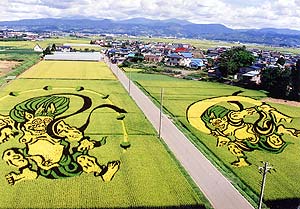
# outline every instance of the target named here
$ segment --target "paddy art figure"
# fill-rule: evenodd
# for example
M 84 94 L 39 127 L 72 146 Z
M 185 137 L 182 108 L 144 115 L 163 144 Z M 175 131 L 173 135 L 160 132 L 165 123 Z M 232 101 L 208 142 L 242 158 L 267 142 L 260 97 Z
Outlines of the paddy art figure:
M 90 122 L 90 117 L 94 110 L 101 108 L 110 108 L 120 113 L 126 113 L 126 111 L 110 104 L 103 104 L 96 107 L 91 110 L 85 124 L 78 128 L 66 123 L 65 119 L 69 117 L 83 112 L 89 109 L 92 105 L 91 99 L 81 95 L 72 94 L 68 95 L 79 97 L 83 100 L 83 106 L 77 111 L 68 115 L 64 115 L 69 108 L 70 102 L 70 98 L 64 95 L 51 95 L 32 98 L 18 104 L 10 111 L 9 116 L 0 115 L 0 144 L 9 140 L 18 139 L 22 146 L 22 148 L 15 147 L 8 149 L 2 154 L 2 158 L 8 165 L 18 169 L 18 172 L 11 172 L 5 176 L 9 184 L 13 185 L 24 180 L 36 179 L 39 175 L 49 179 L 59 179 L 77 176 L 83 173 L 90 173 L 97 177 L 101 177 L 103 181 L 110 181 L 114 176 L 120 167 L 120 161 L 117 160 L 109 162 L 105 165 L 100 165 L 95 157 L 88 154 L 90 150 L 100 147 L 106 143 L 106 136 L 99 140 L 91 140 L 90 137 L 84 135 L 84 131 Z M 76 145 L 70 146 L 74 141 Z
M 217 147 L 227 146 L 228 150 L 235 156 L 237 157 L 237 161 L 230 163 L 234 166 L 239 167 L 252 165 L 250 164 L 245 153 L 250 151 L 259 150 L 276 154 L 281 153 L 289 143 L 284 140 L 285 135 L 296 137 L 300 136 L 300 131 L 293 128 L 288 128 L 283 125 L 283 122 L 290 123 L 292 122 L 292 118 L 278 111 L 271 106 L 262 102 L 246 97 L 234 95 L 233 96 L 213 98 L 199 101 L 194 103 L 187 108 L 187 119 L 194 127 L 203 132 L 215 136 L 217 140 Z M 242 103 L 253 104 L 250 107 L 244 108 Z M 228 104 L 229 104 L 232 108 L 228 108 Z M 224 102 L 228 103 L 226 106 Z

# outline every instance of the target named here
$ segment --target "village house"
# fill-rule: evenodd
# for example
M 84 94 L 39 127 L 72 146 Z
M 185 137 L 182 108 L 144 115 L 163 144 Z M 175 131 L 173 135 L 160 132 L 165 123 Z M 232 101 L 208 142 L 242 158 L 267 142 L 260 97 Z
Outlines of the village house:
M 190 62 L 188 67 L 194 69 L 200 69 L 205 66 L 204 61 L 203 59 L 193 58 L 192 58 Z
M 208 70 L 208 76 L 210 77 L 214 77 L 218 78 L 222 77 L 222 75 L 218 67 L 216 66 L 214 67 L 212 67 L 212 68 Z
M 207 53 L 206 58 L 215 60 L 219 57 L 221 53 L 216 49 L 218 48 L 214 49 L 211 48 L 207 50 Z
M 252 65 L 254 66 L 243 67 L 239 69 L 239 73 L 237 75 L 237 79 L 245 84 L 252 84 L 259 85 L 261 82 L 261 72 L 262 68 L 258 66 L 256 66 Z
M 145 61 L 149 62 L 153 62 L 155 63 L 160 62 L 162 61 L 164 57 L 162 55 L 154 54 L 145 54 L 144 57 Z
M 203 52 L 201 51 L 203 50 L 195 49 L 190 52 L 193 54 L 193 58 L 205 59 L 206 58 Z
M 117 64 L 121 63 L 126 60 L 128 55 L 131 53 L 131 49 L 127 48 L 112 48 L 107 50 L 106 49 L 105 55 L 106 53 L 109 58 L 110 58 L 113 63 L 119 63 Z
M 63 45 L 64 46 L 56 46 L 56 51 L 63 52 L 70 52 L 72 50 L 71 46 L 67 46 Z
M 130 52 L 131 54 L 131 49 L 127 48 L 119 48 L 121 49 L 117 49 L 115 53 L 115 56 L 118 57 L 126 57 Z
M 130 62 L 144 61 L 142 60 L 144 60 L 144 56 L 140 53 L 134 52 L 129 53 L 126 57 L 126 60 Z
M 191 60 L 193 57 L 192 53 L 188 52 L 182 52 L 177 54 L 182 57 L 180 60 L 179 64 L 180 66 L 189 67 L 190 65 Z
M 182 58 L 181 56 L 176 53 L 172 53 L 168 55 L 167 54 L 167 58 L 166 65 L 171 66 L 179 66 L 180 62 L 180 61 Z
M 128 61 L 132 61 L 136 56 L 135 53 L 130 53 L 126 56 Z
M 176 53 L 187 53 L 191 51 L 187 48 L 181 47 L 176 48 L 173 52 Z

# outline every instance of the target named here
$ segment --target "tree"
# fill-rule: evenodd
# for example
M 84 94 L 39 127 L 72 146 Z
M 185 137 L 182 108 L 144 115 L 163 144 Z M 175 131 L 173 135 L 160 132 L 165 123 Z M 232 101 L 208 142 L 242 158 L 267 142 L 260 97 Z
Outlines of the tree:
M 43 56 L 51 54 L 51 50 L 49 45 L 47 48 L 43 50 Z
M 255 61 L 255 57 L 253 56 L 251 52 L 247 51 L 245 46 L 241 47 L 234 47 L 227 51 L 222 54 L 221 55 L 219 61 L 219 67 L 220 71 L 222 74 L 222 76 L 226 77 L 229 75 L 234 75 L 238 72 L 241 67 L 245 67 L 250 65 Z
M 56 51 L 56 45 L 54 44 L 52 44 L 51 51 Z
M 144 57 L 142 53 L 138 52 L 137 51 L 134 55 L 134 57 L 130 60 L 133 62 L 142 62 L 144 59 Z
M 207 63 L 209 64 L 206 64 L 210 67 L 212 67 L 214 64 L 214 60 L 211 58 L 207 58 Z
M 261 84 L 263 89 L 269 92 L 269 95 L 276 98 L 286 98 L 288 94 L 288 88 L 290 85 L 290 80 L 291 70 L 287 68 L 287 69 L 282 68 L 278 67 L 273 67 L 275 68 L 266 68 L 266 69 L 262 71 L 261 80 Z
M 285 62 L 285 61 L 284 57 L 280 57 L 280 59 L 279 57 L 276 63 L 282 65 L 280 66 L 284 66 Z
M 299 101 L 300 99 L 300 59 L 298 59 L 295 66 L 292 67 L 291 72 L 291 85 L 292 89 L 290 93 L 290 99 Z

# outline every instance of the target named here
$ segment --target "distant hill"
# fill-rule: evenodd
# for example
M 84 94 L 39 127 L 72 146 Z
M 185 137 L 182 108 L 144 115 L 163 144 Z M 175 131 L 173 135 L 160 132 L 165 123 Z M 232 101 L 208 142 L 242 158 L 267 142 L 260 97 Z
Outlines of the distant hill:
M 160 25 L 173 24 L 183 25 L 194 24 L 188 21 L 176 19 L 172 18 L 174 19 L 159 20 L 155 20 L 144 18 L 133 18 L 131 19 L 124 20 L 118 21 L 115 22 L 118 23 L 126 24 L 143 25 L 156 25 L 156 24 Z
M 274 34 L 291 35 L 300 35 L 300 31 L 296 30 L 287 29 L 285 28 L 281 29 L 273 28 L 262 28 L 264 29 L 248 30 L 249 31 L 254 31 L 260 33 L 262 33 L 267 34 L 265 33 Z
M 87 19 L 63 19 L 45 18 L 43 19 L 28 19 L 16 21 L 8 21 L 0 22 L 0 26 L 33 31 L 39 32 L 40 31 L 44 31 L 59 30 L 69 32 L 79 31 L 86 30 L 91 30 L 94 32 L 119 33 L 123 33 L 135 35 L 161 35 L 185 37 L 189 37 L 196 36 L 199 34 L 224 33 L 231 32 L 233 30 L 219 24 L 194 24 L 190 22 L 182 20 L 175 19 L 159 20 L 154 20 L 143 18 L 136 18 L 125 20 L 116 21 L 108 19 L 95 20 Z
M 176 19 L 155 20 L 144 18 L 136 18 L 124 20 L 98 19 L 70 19 L 42 18 L 44 19 L 27 19 L 16 21 L 4 21 L 0 22 L 0 27 L 5 27 L 20 30 L 37 32 L 59 30 L 57 31 L 73 32 L 104 33 L 139 35 L 166 36 L 192 38 L 203 38 L 216 40 L 235 41 L 249 43 L 257 43 L 281 46 L 300 46 L 300 31 L 287 29 L 266 28 L 260 29 L 251 29 L 235 30 L 227 27 L 221 24 L 195 24 L 188 21 Z

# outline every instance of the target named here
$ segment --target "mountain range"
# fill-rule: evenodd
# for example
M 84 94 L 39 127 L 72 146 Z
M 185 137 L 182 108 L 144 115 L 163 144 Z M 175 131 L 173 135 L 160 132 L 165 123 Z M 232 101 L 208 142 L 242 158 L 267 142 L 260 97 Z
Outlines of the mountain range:
M 255 29 L 232 29 L 220 24 L 196 24 L 188 21 L 176 19 L 159 20 L 155 20 L 143 18 L 136 18 L 124 20 L 98 19 L 66 18 L 44 18 L 42 19 L 27 19 L 15 21 L 0 21 L 0 28 L 11 28 L 17 30 L 38 32 L 55 31 L 73 32 L 96 33 L 124 34 L 140 36 L 155 36 L 166 37 L 191 38 L 195 38 L 217 40 L 250 43 L 255 43 L 272 45 L 277 46 L 287 46 L 291 47 L 300 46 L 300 31 L 296 30 L 271 28 Z

